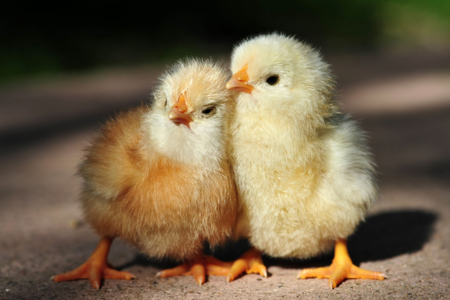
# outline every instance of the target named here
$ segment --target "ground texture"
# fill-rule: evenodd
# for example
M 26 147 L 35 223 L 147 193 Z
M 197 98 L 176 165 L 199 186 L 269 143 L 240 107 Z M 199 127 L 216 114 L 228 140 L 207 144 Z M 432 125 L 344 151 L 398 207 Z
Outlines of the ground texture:
M 366 220 L 349 240 L 349 251 L 354 261 L 362 267 L 383 272 L 390 277 L 384 281 L 347 280 L 334 290 L 329 289 L 326 279 L 297 280 L 296 275 L 303 268 L 330 264 L 332 255 L 305 261 L 292 261 L 264 258 L 270 274 L 268 279 L 255 275 L 244 276 L 231 283 L 226 283 L 225 278 L 211 276 L 203 286 L 198 286 L 192 277 L 180 277 L 163 280 L 155 278 L 155 274 L 171 263 L 150 261 L 119 240 L 114 242 L 109 258 L 116 267 L 134 273 L 138 278 L 132 281 L 105 280 L 100 290 L 94 290 L 86 280 L 58 283 L 48 280 L 53 275 L 70 270 L 84 262 L 94 249 L 99 239 L 82 221 L 77 199 L 81 181 L 74 174 L 82 156 L 82 150 L 97 129 L 99 123 L 114 112 L 146 100 L 161 69 L 149 67 L 138 69 L 116 70 L 37 83 L 22 83 L 0 89 L 0 299 L 275 299 L 279 298 L 294 299 L 450 299 L 450 55 L 420 52 L 407 54 L 359 55 L 330 55 L 325 58 L 332 64 L 337 76 L 343 109 L 352 113 L 368 133 L 380 173 L 380 196 Z M 228 250 L 231 255 L 239 255 L 239 248 Z

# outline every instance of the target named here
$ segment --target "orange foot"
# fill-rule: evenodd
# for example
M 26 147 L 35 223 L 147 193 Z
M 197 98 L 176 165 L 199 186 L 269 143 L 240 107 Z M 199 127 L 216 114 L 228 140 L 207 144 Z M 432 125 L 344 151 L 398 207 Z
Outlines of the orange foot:
M 229 271 L 232 264 L 220 261 L 211 256 L 205 256 L 201 255 L 193 260 L 171 269 L 167 269 L 157 273 L 156 276 L 162 278 L 184 275 L 192 275 L 199 285 L 202 285 L 206 279 L 206 275 L 214 275 L 225 276 Z
M 335 248 L 335 256 L 332 263 L 329 267 L 313 269 L 305 269 L 300 272 L 297 277 L 303 279 L 314 277 L 319 278 L 329 278 L 329 286 L 333 289 L 345 279 L 366 279 L 383 280 L 387 278 L 387 276 L 379 272 L 370 271 L 362 269 L 354 265 L 353 264 L 349 256 L 347 249 L 346 240 L 337 240 Z
M 100 289 L 100 283 L 102 278 L 107 279 L 124 279 L 128 280 L 136 278 L 135 276 L 128 272 L 122 272 L 112 269 L 112 266 L 108 263 L 107 258 L 112 241 L 112 238 L 103 237 L 89 259 L 79 267 L 67 273 L 57 275 L 52 277 L 55 282 L 59 282 L 80 279 L 89 279 L 92 286 L 96 289 Z
M 267 278 L 267 270 L 262 261 L 261 254 L 259 251 L 254 248 L 247 251 L 237 260 L 233 264 L 227 276 L 227 282 L 231 282 L 242 273 L 245 272 L 248 274 L 252 273 L 256 273 L 266 278 Z

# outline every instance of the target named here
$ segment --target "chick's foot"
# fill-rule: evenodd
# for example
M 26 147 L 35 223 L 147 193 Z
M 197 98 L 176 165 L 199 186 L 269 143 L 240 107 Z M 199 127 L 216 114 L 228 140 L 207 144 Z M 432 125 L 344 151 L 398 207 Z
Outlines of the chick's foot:
M 227 275 L 230 270 L 232 263 L 223 262 L 218 260 L 211 256 L 202 256 L 204 255 L 198 257 L 193 260 L 171 269 L 167 269 L 160 272 L 156 274 L 156 276 L 162 278 L 185 275 L 192 275 L 199 285 L 202 285 L 206 280 L 206 275 L 216 275 L 223 276 Z
M 263 264 L 261 256 L 261 252 L 255 249 L 256 248 L 252 248 L 247 251 L 237 260 L 233 264 L 227 276 L 227 282 L 231 282 L 236 278 L 242 273 L 245 272 L 248 274 L 254 273 L 259 274 L 267 279 L 267 269 Z
M 346 240 L 337 240 L 335 248 L 335 256 L 331 265 L 328 267 L 312 269 L 305 269 L 300 272 L 297 277 L 302 279 L 311 278 L 329 278 L 329 286 L 333 289 L 345 279 L 364 279 L 383 280 L 387 278 L 386 275 L 379 272 L 371 271 L 359 268 L 352 263 L 347 250 Z
M 89 259 L 79 267 L 67 273 L 56 275 L 51 278 L 56 282 L 67 281 L 81 279 L 89 279 L 92 286 L 96 289 L 100 289 L 101 279 L 121 279 L 130 280 L 135 278 L 135 276 L 128 272 L 121 272 L 116 270 L 108 263 L 107 258 L 112 241 L 112 238 L 103 237 Z

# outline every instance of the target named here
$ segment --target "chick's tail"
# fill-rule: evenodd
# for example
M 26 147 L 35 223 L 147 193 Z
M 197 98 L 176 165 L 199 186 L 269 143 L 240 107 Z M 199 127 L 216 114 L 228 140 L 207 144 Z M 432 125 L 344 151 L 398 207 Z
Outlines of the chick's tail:
M 328 267 L 312 269 L 305 269 L 300 272 L 297 277 L 302 279 L 311 278 L 329 278 L 329 286 L 333 289 L 345 279 L 364 279 L 383 280 L 387 278 L 387 276 L 379 272 L 371 271 L 359 268 L 353 264 L 349 256 L 347 248 L 346 240 L 337 240 L 335 248 L 335 256 L 331 265 Z
M 86 262 L 79 267 L 67 273 L 57 275 L 52 277 L 53 281 L 58 282 L 80 279 L 88 279 L 93 287 L 96 289 L 100 289 L 101 279 L 124 279 L 128 280 L 136 278 L 135 276 L 128 272 L 121 272 L 116 270 L 108 263 L 107 258 L 113 238 L 103 237 L 100 241 L 93 253 Z

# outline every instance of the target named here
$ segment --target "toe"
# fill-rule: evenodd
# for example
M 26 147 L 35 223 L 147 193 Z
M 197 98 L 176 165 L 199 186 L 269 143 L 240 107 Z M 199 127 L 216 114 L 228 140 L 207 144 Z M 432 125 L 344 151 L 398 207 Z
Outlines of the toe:
M 132 274 L 128 272 L 124 272 L 118 271 L 114 269 L 109 268 L 104 270 L 104 278 L 107 279 L 122 279 L 129 280 L 137 278 Z
M 177 276 L 185 275 L 189 275 L 190 269 L 189 264 L 184 264 L 174 268 L 161 271 L 156 274 L 157 277 L 163 278 Z
M 232 281 L 236 278 L 242 273 L 248 270 L 249 268 L 247 261 L 244 259 L 237 259 L 233 264 L 227 276 L 227 282 L 231 282 Z

